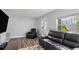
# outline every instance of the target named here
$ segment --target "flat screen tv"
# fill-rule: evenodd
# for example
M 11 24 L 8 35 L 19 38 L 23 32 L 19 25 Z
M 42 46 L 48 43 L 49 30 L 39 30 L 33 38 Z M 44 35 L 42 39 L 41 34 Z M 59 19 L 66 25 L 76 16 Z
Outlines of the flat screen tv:
M 6 31 L 7 29 L 8 21 L 9 17 L 1 10 L 0 11 L 0 33 L 2 33 Z

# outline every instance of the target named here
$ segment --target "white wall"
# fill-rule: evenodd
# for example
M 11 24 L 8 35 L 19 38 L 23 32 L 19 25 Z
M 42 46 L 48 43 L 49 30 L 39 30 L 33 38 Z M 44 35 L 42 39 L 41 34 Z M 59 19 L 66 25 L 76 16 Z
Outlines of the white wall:
M 20 17 L 13 17 L 11 18 L 10 16 L 9 21 L 7 31 L 7 32 L 10 36 L 10 38 L 23 37 L 25 37 L 25 33 L 29 31 L 31 28 L 35 28 L 36 26 L 36 21 L 37 20 L 28 18 Z
M 70 15 L 74 14 L 79 13 L 79 9 L 59 9 L 54 11 L 50 13 L 48 13 L 48 14 L 43 16 L 37 19 L 40 21 L 39 24 L 39 29 L 41 29 L 40 24 L 41 26 L 40 22 L 42 22 L 39 20 L 43 20 L 46 19 L 47 23 L 47 30 L 52 29 L 52 30 L 56 30 L 56 19 L 59 17 Z
M 79 13 L 79 9 L 73 10 L 75 9 L 69 9 L 71 10 L 67 9 L 58 9 L 60 10 L 56 10 L 48 14 L 36 19 L 32 19 L 23 17 L 10 17 L 8 26 L 7 31 L 8 34 L 9 32 L 10 37 L 14 37 L 13 38 L 17 37 L 21 37 L 25 36 L 25 33 L 29 31 L 31 27 L 32 28 L 35 27 L 39 29 L 40 32 L 41 26 L 41 20 L 44 20 L 44 18 L 47 22 L 47 30 L 51 29 L 56 30 L 56 20 L 59 16 L 60 17 L 73 14 L 75 13 Z

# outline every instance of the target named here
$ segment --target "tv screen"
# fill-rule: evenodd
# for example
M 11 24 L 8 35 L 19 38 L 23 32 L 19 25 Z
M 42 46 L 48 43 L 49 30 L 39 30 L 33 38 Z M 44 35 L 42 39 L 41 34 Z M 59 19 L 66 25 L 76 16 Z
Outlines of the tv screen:
M 1 10 L 0 11 L 0 33 L 5 32 L 7 29 L 8 21 L 9 17 Z

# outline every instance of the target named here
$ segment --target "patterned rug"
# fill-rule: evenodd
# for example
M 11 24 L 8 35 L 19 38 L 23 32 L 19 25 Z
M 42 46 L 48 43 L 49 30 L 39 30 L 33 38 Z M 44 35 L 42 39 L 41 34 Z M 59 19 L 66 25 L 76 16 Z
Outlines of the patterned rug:
M 6 46 L 5 50 L 16 50 L 20 49 L 33 50 L 43 50 L 43 49 L 39 44 L 39 39 L 37 38 L 33 39 L 23 38 L 13 38 L 15 39 L 11 39 L 8 43 L 7 48 Z
M 24 48 L 18 49 L 21 50 L 44 50 L 41 46 L 37 45 L 36 45 L 33 46 Z

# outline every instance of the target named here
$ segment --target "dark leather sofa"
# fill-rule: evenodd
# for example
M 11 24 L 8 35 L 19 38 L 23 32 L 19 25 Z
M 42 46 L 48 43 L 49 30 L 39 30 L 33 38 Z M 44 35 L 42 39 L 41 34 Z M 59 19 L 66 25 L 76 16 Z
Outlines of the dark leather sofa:
M 79 49 L 79 34 L 67 33 L 55 31 L 50 31 L 48 35 L 49 36 L 43 37 L 42 36 L 39 40 L 39 43 L 44 49 L 49 50 L 74 50 Z
M 6 42 L 0 45 L 0 50 L 5 50 L 6 47 L 8 43 Z

